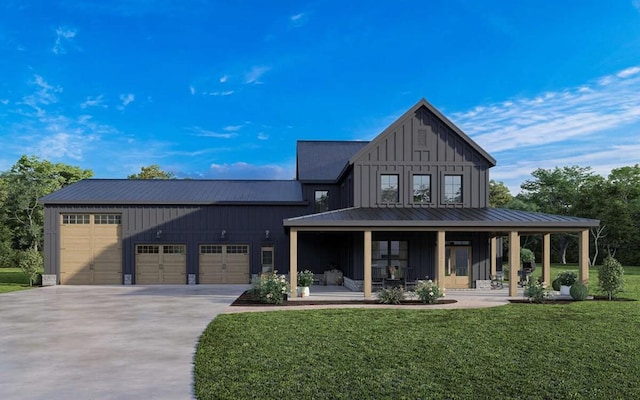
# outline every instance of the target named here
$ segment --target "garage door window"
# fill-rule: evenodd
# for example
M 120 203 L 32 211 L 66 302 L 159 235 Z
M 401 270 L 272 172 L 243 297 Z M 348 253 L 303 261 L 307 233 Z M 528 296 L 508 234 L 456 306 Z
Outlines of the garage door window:
M 227 245 L 227 253 L 230 254 L 248 254 L 248 246 L 246 245 Z
M 94 217 L 94 223 L 97 224 L 101 224 L 120 225 L 121 223 L 121 215 L 117 214 L 96 214 Z
M 221 254 L 222 252 L 222 245 L 201 245 L 200 248 L 200 254 Z
M 186 250 L 184 245 L 165 245 L 163 251 L 166 254 L 185 254 Z
M 90 224 L 90 215 L 88 214 L 63 214 L 62 219 L 63 217 L 63 224 L 73 225 L 78 224 Z
M 140 254 L 158 254 L 159 252 L 159 246 L 157 245 L 141 245 L 137 246 L 137 253 Z

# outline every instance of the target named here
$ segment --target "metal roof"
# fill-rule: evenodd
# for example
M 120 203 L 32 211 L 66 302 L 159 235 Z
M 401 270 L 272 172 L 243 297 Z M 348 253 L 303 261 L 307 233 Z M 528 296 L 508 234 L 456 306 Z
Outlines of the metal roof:
M 103 179 L 90 179 L 80 181 L 48 195 L 39 200 L 44 204 L 167 204 L 197 205 L 223 203 L 303 203 L 302 191 L 300 182 L 289 180 L 270 181 L 252 180 L 143 180 L 121 179 L 117 180 Z
M 304 181 L 333 182 L 337 181 L 343 171 L 346 167 L 350 158 L 357 153 L 369 143 L 365 141 L 297 141 L 297 179 Z
M 338 210 L 292 218 L 284 219 L 284 226 L 294 227 L 419 227 L 502 228 L 583 228 L 599 226 L 599 220 L 497 208 L 349 208 Z

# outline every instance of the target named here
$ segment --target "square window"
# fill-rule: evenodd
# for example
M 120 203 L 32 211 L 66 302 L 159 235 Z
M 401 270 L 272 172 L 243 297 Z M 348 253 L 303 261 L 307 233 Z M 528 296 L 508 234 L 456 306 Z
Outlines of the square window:
M 381 203 L 395 203 L 399 202 L 398 177 L 398 175 L 380 175 L 381 197 Z
M 413 203 L 431 203 L 431 175 L 412 175 L 413 183 Z
M 444 180 L 443 203 L 462 203 L 463 199 L 462 192 L 462 175 L 445 175 Z

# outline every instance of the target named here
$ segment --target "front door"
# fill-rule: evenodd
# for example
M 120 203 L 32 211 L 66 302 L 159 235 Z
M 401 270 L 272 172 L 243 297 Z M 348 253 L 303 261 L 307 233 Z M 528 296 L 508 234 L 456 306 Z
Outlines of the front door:
M 447 246 L 445 250 L 446 257 L 445 272 L 445 288 L 469 288 L 471 281 L 471 246 Z

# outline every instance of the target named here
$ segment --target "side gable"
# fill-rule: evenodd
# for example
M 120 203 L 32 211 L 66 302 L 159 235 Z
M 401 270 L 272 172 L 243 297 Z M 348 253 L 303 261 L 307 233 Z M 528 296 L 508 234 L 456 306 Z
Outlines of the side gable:
M 423 98 L 361 150 L 348 160 L 354 171 L 354 206 L 359 207 L 442 207 L 451 208 L 486 207 L 488 203 L 489 168 L 496 165 L 496 160 Z M 462 182 L 462 201 L 454 204 L 443 199 L 445 175 L 458 175 Z M 413 202 L 412 175 L 427 175 L 431 185 L 429 201 L 418 204 Z M 381 175 L 396 175 L 398 183 L 398 201 L 393 203 L 384 203 L 381 197 Z
M 296 179 L 303 182 L 326 183 L 336 183 L 347 166 L 350 158 L 368 144 L 368 142 L 360 141 L 297 141 L 296 164 Z

